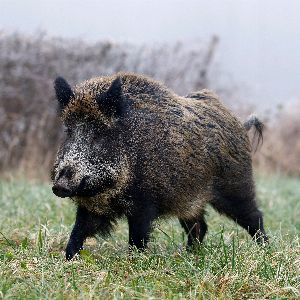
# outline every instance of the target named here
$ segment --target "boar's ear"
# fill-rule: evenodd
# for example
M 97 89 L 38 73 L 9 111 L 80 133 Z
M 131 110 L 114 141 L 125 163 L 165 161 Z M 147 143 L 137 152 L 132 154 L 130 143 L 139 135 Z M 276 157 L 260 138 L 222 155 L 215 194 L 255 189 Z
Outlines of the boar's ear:
M 61 77 L 57 77 L 54 82 L 54 86 L 56 94 L 56 96 L 58 100 L 60 109 L 63 110 L 69 102 L 71 97 L 74 95 L 72 90 L 70 86 L 65 79 Z
M 97 102 L 99 106 L 99 108 L 107 117 L 111 117 L 112 116 L 117 117 L 117 118 L 122 116 L 124 107 L 124 96 L 122 90 L 122 81 L 120 77 L 117 77 L 111 84 L 107 91 L 103 93 L 100 94 L 96 99 Z

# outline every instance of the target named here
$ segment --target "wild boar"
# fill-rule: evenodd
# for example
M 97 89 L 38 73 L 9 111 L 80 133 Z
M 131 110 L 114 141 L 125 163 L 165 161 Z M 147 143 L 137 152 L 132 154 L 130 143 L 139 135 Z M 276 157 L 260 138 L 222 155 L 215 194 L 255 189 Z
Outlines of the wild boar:
M 210 204 L 219 212 L 234 220 L 248 232 L 258 243 L 267 242 L 262 214 L 257 205 L 252 170 L 251 147 L 247 132 L 253 125 L 261 136 L 262 125 L 257 118 L 252 118 L 243 125 L 220 101 L 212 92 L 205 90 L 183 97 L 177 95 L 160 83 L 144 76 L 127 73 L 119 73 L 113 76 L 93 78 L 71 88 L 64 78 L 58 77 L 55 81 L 55 89 L 61 117 L 66 130 L 66 136 L 60 148 L 52 171 L 53 189 L 54 194 L 60 197 L 69 197 L 77 204 L 77 217 L 66 250 L 66 259 L 71 259 L 81 249 L 86 238 L 99 234 L 109 234 L 117 220 L 123 216 L 127 217 L 129 228 L 129 244 L 143 250 L 147 245 L 153 221 L 159 217 L 177 216 L 188 237 L 188 248 L 196 242 L 202 242 L 207 230 L 207 226 L 204 218 L 206 203 Z

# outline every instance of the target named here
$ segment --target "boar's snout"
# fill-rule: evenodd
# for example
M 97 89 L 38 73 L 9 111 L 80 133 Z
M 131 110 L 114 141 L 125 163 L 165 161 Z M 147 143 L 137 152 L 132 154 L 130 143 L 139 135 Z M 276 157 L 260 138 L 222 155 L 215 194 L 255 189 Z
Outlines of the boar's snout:
M 56 183 L 52 188 L 53 193 L 57 196 L 62 198 L 67 197 L 71 197 L 73 194 L 72 190 L 68 187 L 62 184 L 58 183 Z
M 65 167 L 59 172 L 59 176 L 58 177 L 54 182 L 52 189 L 53 192 L 56 196 L 64 198 L 65 197 L 71 197 L 75 195 L 78 188 L 77 186 L 73 186 L 72 181 L 73 173 L 74 173 L 70 167 Z

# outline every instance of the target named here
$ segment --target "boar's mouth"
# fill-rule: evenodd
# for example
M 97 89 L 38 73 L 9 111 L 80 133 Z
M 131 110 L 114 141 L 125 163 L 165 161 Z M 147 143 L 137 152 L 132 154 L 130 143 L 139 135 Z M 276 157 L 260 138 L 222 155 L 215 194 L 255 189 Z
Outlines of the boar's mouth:
M 114 183 L 113 179 L 108 177 L 102 178 L 100 182 L 96 184 L 91 184 L 89 181 L 89 177 L 84 177 L 86 178 L 83 178 L 76 192 L 76 196 L 88 197 L 92 197 L 97 195 L 105 191 L 106 190 L 114 187 Z
M 72 197 L 73 195 L 73 191 L 69 188 L 60 184 L 55 184 L 52 188 L 53 193 L 57 196 L 63 198 L 68 197 Z
M 100 183 L 94 184 L 93 184 L 89 181 L 90 177 L 86 176 L 81 180 L 80 184 L 76 187 L 72 187 L 68 186 L 68 184 L 61 183 L 60 181 L 56 182 L 52 188 L 54 194 L 59 197 L 63 198 L 68 197 L 73 197 L 77 196 L 84 197 L 92 197 L 97 195 L 114 186 L 114 181 L 110 178 L 103 178 Z

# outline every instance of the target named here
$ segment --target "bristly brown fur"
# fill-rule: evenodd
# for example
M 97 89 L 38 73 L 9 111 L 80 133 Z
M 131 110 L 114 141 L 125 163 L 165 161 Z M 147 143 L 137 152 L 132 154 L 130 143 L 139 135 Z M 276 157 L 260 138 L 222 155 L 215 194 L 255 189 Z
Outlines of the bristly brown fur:
M 74 92 L 75 96 L 65 109 L 63 114 L 64 118 L 71 114 L 80 112 L 103 120 L 103 122 L 114 122 L 106 119 L 98 108 L 95 98 L 98 94 L 105 91 L 116 77 L 120 75 L 124 95 L 131 100 L 133 109 L 129 120 L 132 124 L 134 142 L 132 150 L 135 154 L 143 149 L 142 159 L 143 169 L 143 177 L 145 188 L 163 191 L 169 203 L 163 205 L 169 208 L 168 213 L 174 214 L 184 218 L 195 217 L 202 211 L 205 203 L 210 202 L 213 197 L 213 181 L 217 178 L 230 177 L 230 181 L 238 181 L 243 174 L 251 172 L 251 161 L 249 140 L 243 129 L 243 125 L 224 107 L 215 94 L 207 90 L 197 93 L 199 97 L 210 101 L 198 101 L 199 98 L 184 98 L 176 95 L 157 82 L 142 76 L 124 73 L 120 73 L 114 76 L 90 79 L 75 87 Z M 175 177 L 178 184 L 171 184 Z M 228 188 L 226 183 L 224 188 Z
M 84 214 L 95 214 L 106 218 L 124 214 L 128 217 L 129 227 L 130 243 L 141 249 L 146 245 L 152 221 L 159 216 L 177 216 L 189 236 L 189 245 L 196 239 L 202 240 L 207 229 L 204 218 L 205 204 L 210 204 L 217 210 L 235 220 L 253 236 L 261 232 L 260 238 L 263 242 L 267 239 L 264 232 L 261 212 L 257 209 L 252 169 L 251 147 L 247 133 L 248 127 L 254 125 L 261 134 L 259 121 L 242 124 L 221 102 L 215 94 L 208 90 L 192 93 L 185 97 L 180 97 L 161 84 L 145 76 L 127 73 L 119 73 L 113 76 L 93 78 L 78 85 L 74 88 L 72 97 L 62 112 L 63 121 L 76 123 L 80 117 L 80 125 L 77 129 L 77 141 L 65 148 L 79 153 L 65 155 L 62 148 L 61 160 L 72 157 L 73 173 L 78 173 L 74 178 L 84 177 L 87 172 L 90 179 L 97 183 L 102 177 L 111 177 L 114 184 L 109 186 L 104 192 L 90 197 L 74 197 L 79 209 L 75 231 L 81 226 L 81 212 L 84 207 Z M 113 85 L 118 89 L 114 95 L 120 95 L 120 99 L 113 99 L 105 101 L 98 101 Z M 107 139 L 97 147 L 93 146 L 89 152 L 90 139 L 94 139 L 94 130 Z M 71 238 L 67 252 L 74 253 L 76 240 Z M 61 162 L 59 157 L 55 173 L 62 172 L 59 167 L 68 165 L 68 161 Z M 98 124 L 103 124 L 110 129 L 110 133 L 104 129 Z M 104 106 L 118 105 L 118 109 Z M 90 229 L 85 236 L 94 234 Z M 71 235 L 82 234 L 79 230 Z M 73 182 L 69 178 L 63 182 Z

